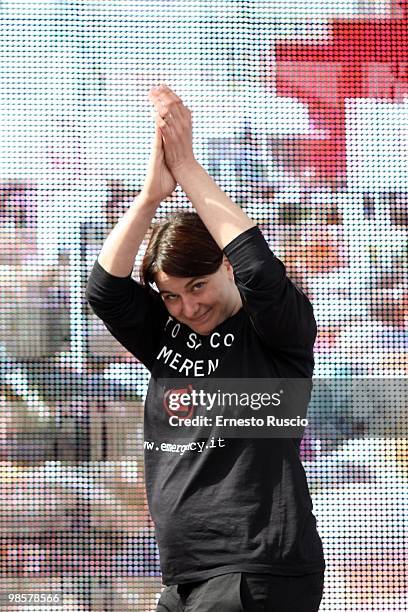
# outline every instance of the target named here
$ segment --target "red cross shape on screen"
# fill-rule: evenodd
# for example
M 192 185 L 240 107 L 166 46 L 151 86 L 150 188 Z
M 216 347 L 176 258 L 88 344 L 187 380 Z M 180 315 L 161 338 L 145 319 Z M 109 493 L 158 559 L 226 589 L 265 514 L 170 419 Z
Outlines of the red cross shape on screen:
M 403 102 L 404 96 L 408 96 L 408 18 L 408 0 L 396 2 L 390 17 L 332 19 L 328 43 L 297 41 L 283 41 L 276 44 L 276 83 L 278 96 L 293 97 L 308 105 L 312 134 L 280 141 L 284 163 L 293 165 L 297 171 L 312 170 L 318 182 L 331 181 L 345 183 L 346 175 L 346 145 L 345 98 L 361 98 L 376 99 L 396 103 Z M 318 130 L 317 136 L 313 135 L 313 130 Z

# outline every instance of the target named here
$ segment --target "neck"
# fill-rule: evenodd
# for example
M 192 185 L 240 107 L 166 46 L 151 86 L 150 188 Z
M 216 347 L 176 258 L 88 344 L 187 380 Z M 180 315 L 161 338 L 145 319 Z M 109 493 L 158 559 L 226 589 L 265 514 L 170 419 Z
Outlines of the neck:
M 238 290 L 238 288 L 236 292 L 237 294 L 235 304 L 231 313 L 230 316 L 232 316 L 234 315 L 242 308 L 243 304 L 241 296 Z

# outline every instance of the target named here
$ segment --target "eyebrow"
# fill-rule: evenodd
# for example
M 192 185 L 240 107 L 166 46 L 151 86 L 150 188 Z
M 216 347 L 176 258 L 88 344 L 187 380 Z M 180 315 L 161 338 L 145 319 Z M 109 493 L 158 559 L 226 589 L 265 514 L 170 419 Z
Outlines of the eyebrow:
M 201 277 L 195 277 L 191 280 L 187 282 L 184 286 L 185 289 L 194 283 L 206 278 L 205 276 Z M 170 293 L 168 294 L 172 294 L 175 292 L 168 290 L 159 290 L 159 294 Z

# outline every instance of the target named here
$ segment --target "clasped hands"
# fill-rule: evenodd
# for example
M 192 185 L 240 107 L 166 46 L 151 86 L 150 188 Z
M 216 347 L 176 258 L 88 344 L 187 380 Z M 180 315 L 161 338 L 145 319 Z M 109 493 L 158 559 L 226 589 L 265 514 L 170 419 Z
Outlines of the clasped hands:
M 150 90 L 149 95 L 149 99 L 154 106 L 156 113 L 156 122 L 161 134 L 166 165 L 177 182 L 177 177 L 178 171 L 183 169 L 191 163 L 196 161 L 193 151 L 192 142 L 192 114 L 189 108 L 185 106 L 180 98 L 167 86 L 163 84 Z

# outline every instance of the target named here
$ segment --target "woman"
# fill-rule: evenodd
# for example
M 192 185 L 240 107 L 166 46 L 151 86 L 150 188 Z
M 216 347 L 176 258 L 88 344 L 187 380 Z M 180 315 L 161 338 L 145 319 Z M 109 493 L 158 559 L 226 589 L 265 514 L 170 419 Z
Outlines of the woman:
M 191 113 L 174 92 L 164 85 L 149 92 L 156 111 L 155 142 L 142 192 L 107 237 L 89 278 L 86 297 L 94 311 L 113 335 L 152 372 L 145 404 L 145 474 L 149 510 L 154 521 L 165 588 L 158 604 L 157 611 L 222 612 L 256 611 L 307 612 L 318 610 L 322 595 L 325 564 L 304 470 L 299 457 L 300 439 L 213 438 L 202 446 L 199 438 L 184 446 L 173 443 L 166 428 L 161 379 L 180 377 L 209 378 L 311 378 L 314 364 L 312 349 L 317 331 L 312 308 L 306 296 L 287 278 L 284 265 L 273 255 L 256 224 L 224 194 L 193 156 Z M 131 278 L 135 258 L 160 202 L 173 192 L 178 182 L 197 212 L 176 214 L 154 228 L 142 265 L 142 283 Z

